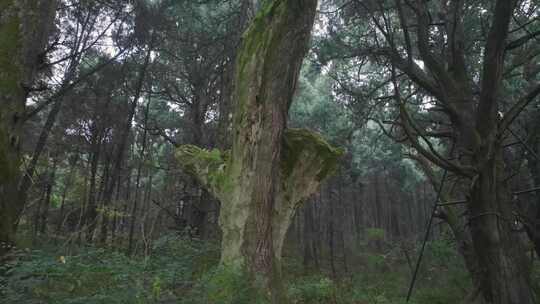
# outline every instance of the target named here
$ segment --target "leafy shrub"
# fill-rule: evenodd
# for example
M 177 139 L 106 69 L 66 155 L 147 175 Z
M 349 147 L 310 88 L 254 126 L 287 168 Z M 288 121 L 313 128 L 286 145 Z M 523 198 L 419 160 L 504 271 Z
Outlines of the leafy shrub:
M 455 247 L 449 239 L 440 239 L 429 242 L 427 250 L 432 255 L 436 262 L 443 264 L 447 264 L 447 263 L 451 262 L 452 258 L 457 257 L 457 252 Z
M 219 266 L 204 274 L 198 282 L 187 298 L 183 303 L 188 304 L 208 303 L 223 304 L 267 304 L 263 295 L 253 287 L 246 273 L 241 269 L 235 267 Z
M 367 228 L 365 229 L 366 237 L 367 239 L 371 241 L 380 241 L 384 240 L 385 234 L 385 230 L 381 228 Z
M 154 250 L 157 254 L 147 258 L 137 257 L 130 257 L 116 251 L 89 247 L 84 248 L 81 253 L 69 256 L 63 256 L 57 253 L 38 250 L 20 254 L 21 258 L 4 267 L 7 277 L 0 291 L 4 296 L 0 303 L 53 303 L 57 304 L 94 303 L 155 303 L 166 300 L 177 301 L 187 289 L 192 287 L 199 277 L 209 269 L 217 264 L 217 248 L 214 244 L 198 241 L 189 241 L 176 236 L 167 236 L 155 243 Z
M 336 288 L 335 284 L 329 278 L 317 276 L 303 278 L 292 284 L 288 291 L 292 303 L 319 304 L 319 303 L 335 303 Z
M 33 251 L 22 259 L 15 262 L 7 273 L 9 279 L 4 291 L 7 303 L 21 302 L 26 303 L 121 303 L 131 299 L 133 303 L 138 303 L 141 298 L 147 298 L 143 290 L 136 288 L 143 284 L 142 277 L 132 274 L 144 272 L 141 265 L 120 254 L 114 252 L 110 253 L 97 249 L 89 249 L 86 253 L 70 257 L 56 256 L 39 250 Z
M 56 251 L 50 246 L 47 250 L 19 251 L 19 258 L 9 264 L 0 266 L 0 304 L 22 303 L 27 304 L 48 303 L 61 304 L 96 303 L 124 303 L 131 304 L 154 303 L 201 304 L 265 304 L 264 296 L 252 286 L 249 278 L 242 270 L 218 266 L 219 256 L 219 246 L 215 243 L 187 239 L 174 235 L 169 235 L 154 241 L 153 255 L 146 257 L 130 257 L 112 250 L 89 247 L 79 248 L 77 253 L 69 255 Z M 324 263 L 318 273 L 306 275 L 300 259 L 292 255 L 285 259 L 284 268 L 288 296 L 293 304 L 400 304 L 404 302 L 412 271 L 399 250 L 371 253 L 365 247 L 357 263 L 349 263 L 349 275 L 338 273 L 339 279 L 332 281 L 323 274 L 329 272 Z M 428 244 L 412 300 L 409 304 L 459 303 L 470 289 L 470 280 L 464 266 L 451 241 L 438 240 Z M 540 262 L 534 269 L 533 276 L 536 283 L 540 279 Z M 2 273 L 7 273 L 7 277 L 2 278 Z
M 367 254 L 364 256 L 366 264 L 366 265 L 370 270 L 379 271 L 382 269 L 384 269 L 386 265 L 385 256 L 381 254 L 371 253 L 372 254 Z

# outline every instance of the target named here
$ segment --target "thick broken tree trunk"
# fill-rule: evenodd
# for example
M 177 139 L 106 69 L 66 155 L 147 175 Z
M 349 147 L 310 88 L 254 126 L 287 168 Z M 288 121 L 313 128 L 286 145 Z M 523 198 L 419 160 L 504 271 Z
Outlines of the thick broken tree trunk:
M 256 284 L 265 289 L 273 303 L 284 303 L 281 281 L 280 259 L 284 238 L 297 206 L 317 189 L 322 179 L 332 172 L 341 153 L 315 134 L 306 130 L 286 129 L 287 114 L 293 95 L 302 61 L 307 49 L 317 4 L 317 0 L 275 0 L 265 4 L 245 34 L 243 43 L 239 52 L 236 70 L 234 99 L 236 103 L 233 130 L 233 146 L 231 152 L 208 151 L 192 146 L 183 146 L 178 149 L 177 157 L 185 170 L 199 179 L 221 202 L 220 225 L 223 233 L 221 262 L 225 265 L 244 268 L 251 273 Z
M 20 141 L 21 139 L 26 101 L 29 91 L 32 87 L 41 61 L 40 57 L 47 42 L 48 35 L 52 28 L 55 14 L 56 2 L 52 0 L 27 1 L 1 0 L 0 5 L 0 144 L 0 257 L 13 245 L 16 229 L 16 222 L 23 208 L 19 203 L 17 189 L 21 179 L 21 146 Z
M 280 178 L 276 186 L 271 214 L 266 218 L 270 235 L 264 235 L 273 241 L 267 248 L 272 254 L 269 259 L 273 268 L 262 274 L 255 264 L 254 255 L 258 254 L 259 235 L 255 225 L 260 225 L 258 209 L 260 202 L 255 200 L 252 191 L 257 191 L 257 186 L 254 181 L 259 173 L 245 167 L 246 161 L 252 165 L 253 158 L 242 149 L 235 155 L 234 149 L 231 155 L 216 150 L 208 151 L 189 145 L 178 148 L 177 156 L 184 169 L 198 178 L 221 202 L 220 225 L 223 233 L 221 263 L 227 265 L 245 267 L 255 273 L 259 273 L 265 276 L 264 280 L 274 279 L 279 281 L 281 253 L 285 235 L 296 210 L 305 199 L 316 191 L 321 181 L 333 171 L 342 152 L 332 147 L 316 134 L 304 129 L 286 129 L 282 142 L 283 152 L 277 166 Z

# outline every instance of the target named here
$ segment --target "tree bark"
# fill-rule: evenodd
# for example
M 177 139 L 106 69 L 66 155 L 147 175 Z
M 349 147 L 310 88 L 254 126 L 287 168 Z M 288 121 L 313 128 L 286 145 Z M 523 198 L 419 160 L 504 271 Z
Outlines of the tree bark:
M 487 303 L 513 304 L 524 303 L 535 303 L 534 296 L 531 286 L 529 265 L 525 250 L 519 240 L 513 228 L 514 221 L 510 204 L 511 200 L 510 193 L 502 175 L 504 166 L 501 155 L 497 155 L 492 159 L 487 161 L 480 173 L 478 178 L 474 181 L 471 191 L 471 197 L 468 207 L 470 214 L 469 220 L 474 249 L 478 258 L 478 263 L 480 267 L 479 283 L 482 294 Z
M 314 223 L 313 214 L 313 201 L 309 201 L 305 204 L 304 211 L 304 221 L 302 238 L 304 246 L 303 255 L 303 262 L 304 270 L 307 274 L 312 270 L 319 270 L 318 260 L 317 253 L 317 247 Z
M 439 212 L 439 217 L 447 223 L 455 239 L 457 247 L 457 251 L 460 253 L 464 260 L 465 265 L 472 277 L 473 289 L 469 297 L 469 302 L 479 300 L 478 297 L 481 287 L 478 283 L 482 280 L 482 275 L 477 257 L 474 251 L 473 242 L 471 234 L 467 227 L 466 223 L 461 219 L 456 211 L 454 206 L 443 206 Z M 437 180 L 434 172 L 428 160 L 419 155 L 417 156 L 411 156 L 411 158 L 415 160 L 427 178 L 434 191 L 438 191 L 442 185 Z M 446 189 L 441 189 L 440 198 L 441 201 L 446 202 L 451 201 L 450 194 Z
M 404 65 L 402 61 L 391 56 L 396 65 L 421 87 L 427 90 L 437 99 L 438 106 L 443 108 L 451 123 L 457 152 L 454 160 L 443 159 L 434 149 L 427 149 L 420 144 L 419 137 L 423 137 L 422 132 L 409 116 L 402 100 L 399 100 L 403 129 L 415 149 L 433 163 L 467 180 L 470 188 L 466 190 L 469 226 L 474 254 L 478 263 L 479 274 L 472 274 L 475 285 L 479 287 L 484 302 L 502 304 L 535 303 L 529 275 L 526 253 L 513 227 L 514 217 L 512 213 L 510 191 L 504 176 L 505 169 L 502 157 L 502 139 L 507 128 L 517 114 L 521 105 L 537 92 L 533 91 L 518 100 L 514 106 L 503 118 L 499 118 L 500 94 L 509 26 L 517 1 L 513 0 L 499 0 L 495 3 L 490 28 L 487 36 L 483 58 L 479 97 L 475 96 L 467 70 L 465 56 L 462 13 L 465 8 L 463 1 L 451 1 L 451 11 L 447 25 L 451 30 L 448 34 L 448 55 L 446 61 L 433 51 L 430 41 L 430 16 L 425 1 L 417 0 L 415 9 L 417 16 L 417 41 L 419 54 L 425 64 L 427 73 L 412 69 L 412 64 Z
M 128 139 L 132 126 L 132 122 L 136 112 L 138 102 L 143 92 L 144 83 L 151 60 L 151 56 L 155 37 L 152 37 L 147 49 L 142 66 L 140 68 L 139 74 L 135 86 L 135 91 L 131 102 L 129 106 L 127 117 L 119 131 L 120 132 L 118 144 L 116 148 L 113 163 L 113 167 L 109 183 L 105 184 L 105 188 L 102 203 L 104 210 L 110 205 L 114 191 L 116 183 L 119 179 L 118 177 L 120 173 Z M 101 243 L 105 243 L 107 239 L 109 217 L 104 213 L 102 220 L 100 240 Z
M 65 206 L 66 199 L 68 190 L 73 184 L 74 175 L 75 175 L 76 166 L 79 160 L 78 152 L 76 152 L 76 156 L 72 156 L 73 158 L 69 160 L 70 169 L 65 182 L 63 186 L 61 203 L 57 226 L 55 230 L 56 234 L 60 233 L 63 227 L 64 222 Z
M 39 59 L 48 41 L 48 37 L 53 27 L 56 8 L 56 1 L 52 0 L 28 1 L 2 0 L 0 4 L 0 42 L 0 91 L 0 257 L 14 245 L 17 222 L 23 207 L 19 203 L 17 190 L 21 179 L 21 138 L 27 98 L 36 77 L 40 63 Z
M 341 152 L 327 144 L 322 138 L 308 130 L 286 129 L 287 114 L 293 95 L 302 61 L 307 49 L 317 4 L 317 0 L 275 0 L 265 4 L 247 31 L 237 59 L 234 96 L 236 103 L 233 128 L 233 145 L 232 152 L 208 151 L 192 146 L 183 146 L 178 149 L 177 156 L 181 165 L 186 171 L 195 176 L 221 201 L 220 226 L 223 232 L 221 264 L 242 268 L 250 273 L 256 286 L 262 288 L 273 303 L 286 303 L 281 280 L 280 260 L 284 238 L 298 204 L 315 191 L 322 179 L 333 171 Z
M 335 278 L 337 277 L 336 265 L 335 260 L 335 248 L 336 250 L 334 217 L 335 217 L 334 207 L 332 194 L 331 183 L 328 187 L 327 194 L 329 212 L 328 221 L 328 243 L 330 263 L 330 268 L 332 272 L 332 277 Z M 322 190 L 321 194 L 325 192 Z
M 135 185 L 135 195 L 132 208 L 131 214 L 131 218 L 129 231 L 128 244 L 128 254 L 132 254 L 134 233 L 137 217 L 139 198 L 140 186 L 140 182 L 142 171 L 142 166 L 146 159 L 145 156 L 147 141 L 147 123 L 149 114 L 150 106 L 150 98 L 147 102 L 144 117 L 144 124 L 143 122 L 144 129 L 142 138 L 141 149 L 139 155 L 139 163 L 137 169 Z
M 40 218 L 41 216 L 39 231 L 41 234 L 45 234 L 47 230 L 47 226 L 49 211 L 50 209 L 52 192 L 54 188 L 56 172 L 57 168 L 58 162 L 57 156 L 55 156 L 50 173 L 48 174 L 46 184 L 46 191 L 44 203 L 44 209 L 41 214 Z

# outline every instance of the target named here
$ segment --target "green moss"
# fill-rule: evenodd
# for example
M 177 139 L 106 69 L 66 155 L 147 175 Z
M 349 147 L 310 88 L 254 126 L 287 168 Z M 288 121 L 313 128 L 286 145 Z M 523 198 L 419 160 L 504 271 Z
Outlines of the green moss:
M 275 1 L 267 1 L 260 10 L 243 36 L 243 42 L 240 54 L 239 55 L 237 64 L 240 68 L 239 71 L 240 71 L 239 75 L 243 75 L 242 70 L 243 72 L 246 65 L 253 57 L 258 49 L 264 49 L 264 47 L 269 42 L 268 39 L 272 35 L 272 31 L 268 30 L 268 27 L 271 19 L 275 14 L 278 8 L 283 6 L 284 1 L 280 0 Z
M 21 89 L 19 84 L 21 76 L 21 69 L 18 58 L 20 51 L 20 20 L 15 10 L 9 10 L 9 7 L 13 6 L 14 1 L 4 0 L 0 0 L 0 42 L 0 95 L 15 95 L 17 91 Z
M 14 153 L 17 152 L 10 149 L 10 137 L 8 131 L 7 133 L 8 128 L 6 122 L 10 118 L 6 118 L 5 111 L 4 114 L 1 108 L 0 111 L 0 185 L 15 181 L 18 178 L 20 161 L 17 154 Z
M 321 135 L 306 129 L 287 129 L 285 132 L 284 141 L 282 163 L 282 168 L 284 176 L 289 176 L 292 172 L 298 162 L 301 161 L 301 156 L 305 153 L 313 154 L 320 159 L 321 167 L 316 177 L 319 181 L 330 175 L 334 171 L 337 166 L 339 158 L 344 154 L 343 149 L 333 147 L 323 139 Z
M 215 195 L 220 195 L 224 192 L 227 192 L 233 187 L 229 178 L 228 179 L 227 165 L 229 158 L 229 151 L 222 152 L 218 149 L 208 150 L 191 145 L 184 145 L 179 147 L 176 154 L 180 164 L 187 173 L 199 179 L 202 183 L 211 188 Z
M 8 142 L 7 141 L 7 137 L 4 131 L 3 130 L 1 123 L 0 126 L 0 184 L 4 184 L 9 176 L 9 166 L 8 155 L 7 146 Z M 0 118 L 2 118 L 1 114 Z
M 247 121 L 247 116 L 249 111 L 248 107 L 250 104 L 249 97 L 253 98 L 250 94 L 250 88 L 259 90 L 259 83 L 260 79 L 256 75 L 264 75 L 265 61 L 272 59 L 271 52 L 278 48 L 272 46 L 276 41 L 276 34 L 281 29 L 276 29 L 274 18 L 281 18 L 285 15 L 286 1 L 280 0 L 274 1 L 267 1 L 263 6 L 244 35 L 242 45 L 238 55 L 236 64 L 237 68 L 235 79 L 236 95 L 235 127 L 238 131 L 244 129 Z M 262 99 L 258 102 L 265 102 Z

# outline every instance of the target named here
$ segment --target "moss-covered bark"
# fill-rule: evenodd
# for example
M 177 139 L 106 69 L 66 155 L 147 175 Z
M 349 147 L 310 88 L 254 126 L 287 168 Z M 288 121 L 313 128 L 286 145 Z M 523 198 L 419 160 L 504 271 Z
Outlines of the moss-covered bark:
M 266 2 L 243 37 L 243 42 L 238 54 L 235 81 L 235 106 L 233 130 L 233 146 L 231 152 L 207 151 L 191 146 L 184 146 L 178 149 L 177 157 L 185 170 L 195 176 L 221 201 L 220 224 L 223 233 L 221 263 L 244 268 L 252 274 L 254 281 L 265 289 L 269 298 L 275 303 L 285 303 L 281 289 L 280 256 L 285 235 L 295 211 L 299 204 L 316 190 L 322 180 L 334 170 L 341 152 L 328 144 L 318 135 L 308 130 L 286 129 L 287 113 L 292 100 L 301 64 L 307 50 L 317 4 L 317 0 L 277 0 Z
M 0 218 L 0 255 L 4 254 L 14 241 L 14 221 L 17 211 L 13 203 L 16 199 L 16 190 L 20 175 L 19 140 L 21 132 L 21 128 L 17 121 L 22 115 L 24 110 L 24 99 L 25 93 L 22 84 L 22 76 L 23 70 L 19 53 L 21 42 L 21 27 L 19 10 L 16 6 L 16 1 L 5 1 L 0 1 L 0 41 L 3 41 L 0 45 Z
M 287 129 L 282 140 L 283 148 L 280 163 L 280 191 L 276 192 L 272 218 L 273 248 L 276 271 L 280 272 L 280 263 L 282 248 L 286 233 L 297 208 L 312 194 L 317 190 L 322 180 L 333 172 L 336 167 L 342 151 L 331 146 L 319 135 L 314 132 L 303 129 Z M 220 225 L 223 233 L 222 244 L 222 263 L 233 267 L 245 267 L 249 262 L 249 258 L 243 250 L 246 242 L 252 242 L 253 231 L 249 231 L 248 223 L 253 214 L 253 207 L 245 184 L 240 183 L 238 174 L 234 176 L 233 163 L 228 151 L 223 153 L 217 150 L 210 151 L 190 145 L 186 145 L 178 148 L 176 155 L 184 170 L 195 177 L 221 202 Z
M 20 1 L 10 0 L 0 0 L 0 159 L 0 255 L 4 254 L 14 241 L 17 219 L 23 208 L 23 204 L 19 199 L 18 187 L 22 173 L 20 166 L 21 160 L 20 143 L 22 131 L 26 99 L 38 69 L 39 62 L 38 58 L 46 44 L 48 35 L 52 29 L 56 5 L 56 1 L 52 0 Z

